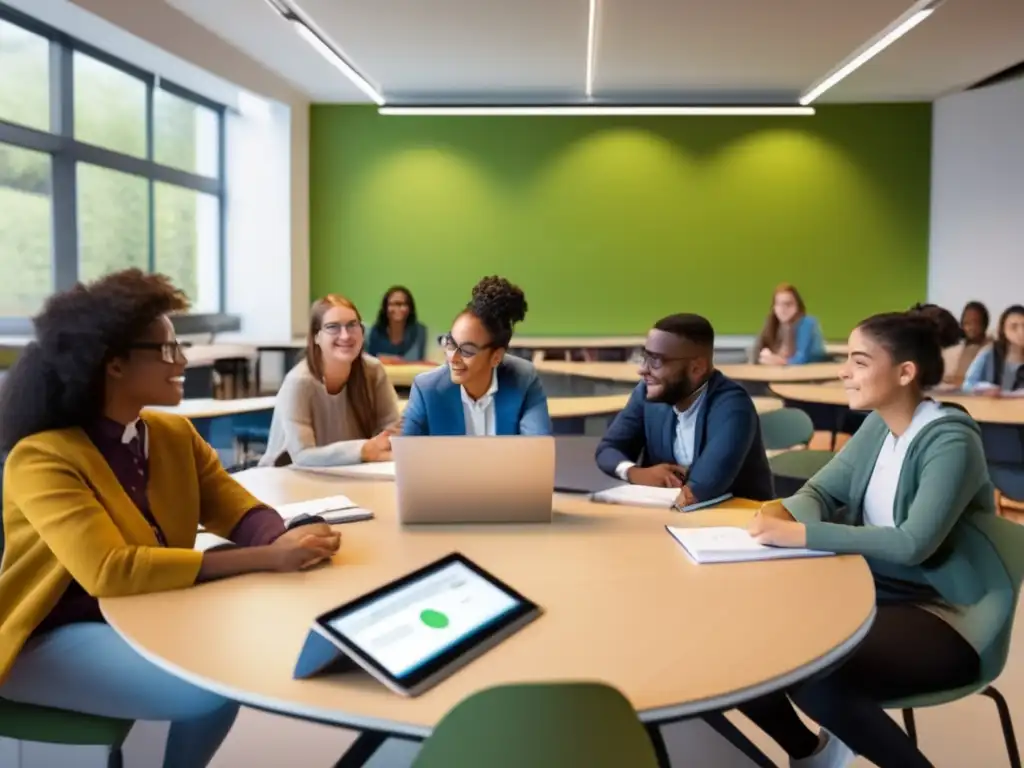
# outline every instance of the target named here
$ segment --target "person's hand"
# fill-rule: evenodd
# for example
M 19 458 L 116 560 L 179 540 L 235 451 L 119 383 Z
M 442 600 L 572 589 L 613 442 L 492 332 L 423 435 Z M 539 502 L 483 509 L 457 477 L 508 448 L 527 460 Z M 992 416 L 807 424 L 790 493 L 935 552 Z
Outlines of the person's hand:
M 758 543 L 769 546 L 788 548 L 798 548 L 806 546 L 806 527 L 801 523 L 790 520 L 784 520 L 761 514 L 757 514 L 748 526 L 748 532 Z
M 764 348 L 759 357 L 761 363 L 767 365 L 786 365 L 789 361 L 784 357 L 774 353 L 768 348 Z
M 329 559 L 339 550 L 341 542 L 341 534 L 332 530 L 330 526 L 324 523 L 311 523 L 287 531 L 276 539 L 269 547 L 274 556 L 274 569 L 281 572 L 291 572 L 308 568 Z
M 783 504 L 781 500 L 765 502 L 760 508 L 759 515 L 785 521 L 795 521 L 795 519 Z
M 697 499 L 692 491 L 689 487 L 684 485 L 681 489 L 680 493 L 675 503 L 677 507 L 681 509 L 691 505 L 697 503 Z
M 679 465 L 666 463 L 644 468 L 634 466 L 627 471 L 627 480 L 632 484 L 656 487 L 675 488 L 681 488 L 687 477 L 687 469 Z
M 393 433 L 390 429 L 386 429 L 365 442 L 362 447 L 360 453 L 360 457 L 363 462 L 377 462 L 390 460 L 391 454 L 391 438 Z
M 997 387 L 989 387 L 991 388 L 986 388 L 979 391 L 982 396 L 990 398 L 998 398 L 1002 397 L 1002 392 L 1001 388 Z

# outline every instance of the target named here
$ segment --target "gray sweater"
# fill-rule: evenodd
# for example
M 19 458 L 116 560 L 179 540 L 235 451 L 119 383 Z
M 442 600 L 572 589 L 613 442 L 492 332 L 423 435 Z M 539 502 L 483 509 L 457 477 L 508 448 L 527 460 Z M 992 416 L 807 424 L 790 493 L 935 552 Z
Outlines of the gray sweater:
M 359 463 L 362 446 L 371 435 L 362 434 L 354 417 L 347 385 L 336 395 L 329 394 L 324 384 L 314 377 L 303 359 L 287 374 L 277 395 L 266 452 L 259 466 L 273 466 L 282 454 L 287 453 L 296 466 L 333 466 Z M 373 421 L 375 434 L 400 421 L 398 398 L 380 361 L 364 354 L 362 360 L 365 367 L 375 411 Z

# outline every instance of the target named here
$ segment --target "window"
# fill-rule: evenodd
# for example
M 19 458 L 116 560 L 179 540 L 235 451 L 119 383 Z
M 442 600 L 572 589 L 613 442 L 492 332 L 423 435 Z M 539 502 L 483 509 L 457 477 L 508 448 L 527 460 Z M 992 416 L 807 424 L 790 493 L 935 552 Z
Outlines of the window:
M 48 294 L 129 266 L 164 272 L 186 293 L 195 312 L 219 312 L 223 309 L 224 178 L 224 107 L 73 38 L 0 3 L 0 333 L 23 333 L 23 318 L 37 313 Z
M 48 130 L 50 125 L 49 77 L 49 43 L 45 38 L 31 33 L 0 18 L 0 119 L 24 125 L 41 130 Z
M 79 261 L 78 278 L 83 281 L 90 281 L 110 272 L 132 267 L 148 270 L 149 245 L 148 181 L 141 177 L 91 165 L 79 164 L 77 168 L 77 201 Z
M 0 144 L 0 247 L 3 251 L 0 261 L 0 316 L 26 316 L 36 312 L 47 295 L 52 292 L 53 275 L 51 253 L 52 198 L 51 193 L 51 159 L 46 154 Z

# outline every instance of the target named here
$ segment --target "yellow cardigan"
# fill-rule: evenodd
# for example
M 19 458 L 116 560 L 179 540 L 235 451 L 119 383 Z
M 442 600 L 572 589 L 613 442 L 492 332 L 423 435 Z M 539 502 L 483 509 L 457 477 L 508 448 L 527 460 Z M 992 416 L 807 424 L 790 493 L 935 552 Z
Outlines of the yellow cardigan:
M 149 499 L 152 513 L 167 539 L 168 547 L 160 547 L 150 525 L 123 489 L 109 465 L 81 428 L 70 428 L 39 433 L 17 443 L 6 461 L 3 490 L 3 520 L 6 542 L 0 574 L 0 684 L 5 679 L 18 653 L 33 631 L 53 609 L 74 578 L 93 597 L 124 596 L 193 586 L 200 569 L 203 554 L 193 550 L 199 523 L 212 533 L 226 538 L 249 510 L 261 504 L 224 470 L 215 451 L 200 437 L 188 419 L 149 411 L 143 416 L 149 432 Z

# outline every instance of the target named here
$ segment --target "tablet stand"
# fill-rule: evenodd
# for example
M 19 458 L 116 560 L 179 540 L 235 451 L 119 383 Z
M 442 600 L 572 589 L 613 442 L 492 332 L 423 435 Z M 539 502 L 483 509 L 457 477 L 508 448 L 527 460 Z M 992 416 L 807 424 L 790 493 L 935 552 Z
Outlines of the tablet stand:
M 309 629 L 293 673 L 294 679 L 305 679 L 322 674 L 350 671 L 360 668 L 356 663 L 334 644 L 314 629 Z

